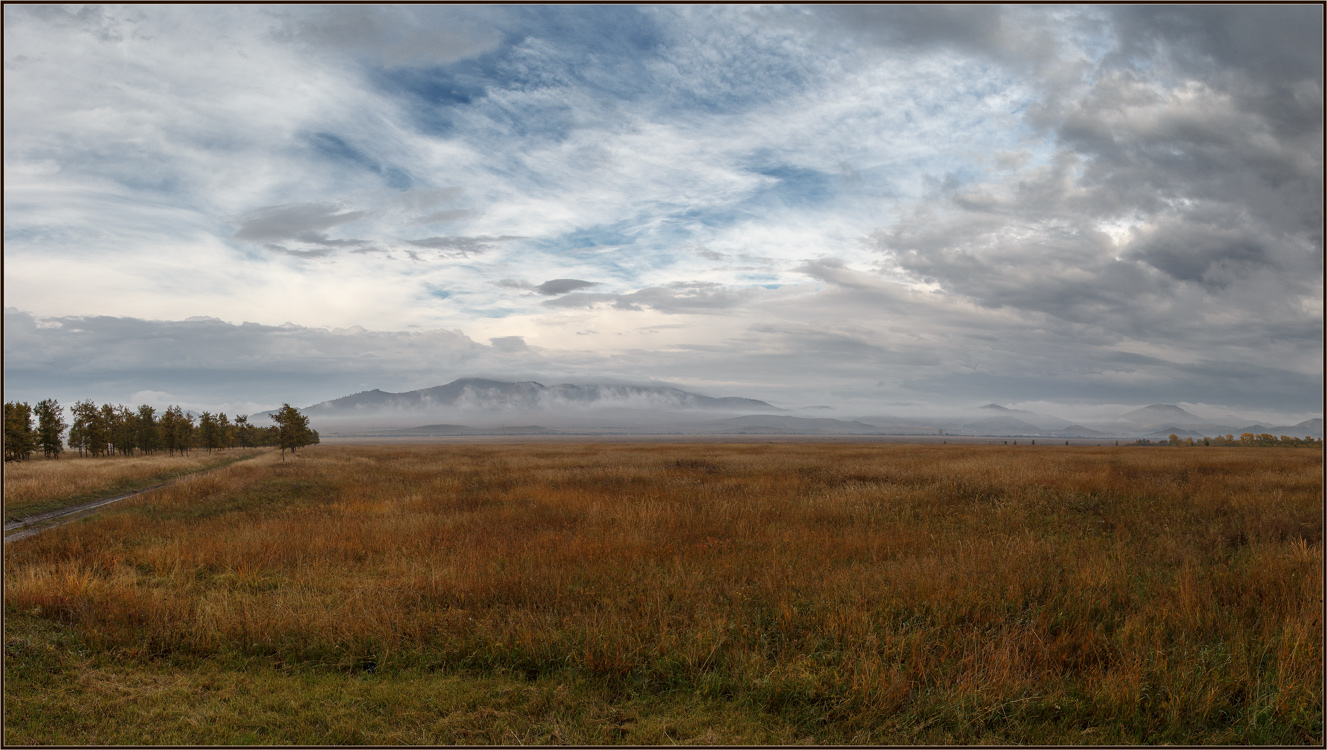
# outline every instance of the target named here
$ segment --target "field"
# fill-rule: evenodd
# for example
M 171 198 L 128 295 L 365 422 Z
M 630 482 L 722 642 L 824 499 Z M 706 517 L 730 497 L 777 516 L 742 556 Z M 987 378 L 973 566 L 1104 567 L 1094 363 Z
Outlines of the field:
M 748 743 L 1323 744 L 1323 453 L 1312 449 L 782 444 L 320 445 L 284 463 L 270 453 L 175 485 L 5 547 L 5 739 L 6 744 L 233 743 Z
M 90 458 L 67 455 L 60 459 L 37 458 L 26 461 L 6 463 L 4 467 L 4 509 L 6 521 L 12 520 L 158 484 L 183 475 L 224 465 L 255 455 L 259 450 L 233 449 L 208 453 L 200 450 L 187 455 L 157 455 L 142 457 L 106 457 Z

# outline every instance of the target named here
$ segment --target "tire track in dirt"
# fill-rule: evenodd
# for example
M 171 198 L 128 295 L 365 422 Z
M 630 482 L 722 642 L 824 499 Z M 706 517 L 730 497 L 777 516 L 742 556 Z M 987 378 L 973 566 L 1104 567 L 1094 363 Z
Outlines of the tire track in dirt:
M 173 485 L 184 480 L 222 470 L 241 462 L 256 457 L 261 454 L 243 457 L 226 465 L 189 474 L 155 485 L 114 496 L 95 500 L 75 506 L 42 513 L 12 521 L 5 522 L 3 543 L 7 544 L 68 523 L 90 514 L 104 506 Z

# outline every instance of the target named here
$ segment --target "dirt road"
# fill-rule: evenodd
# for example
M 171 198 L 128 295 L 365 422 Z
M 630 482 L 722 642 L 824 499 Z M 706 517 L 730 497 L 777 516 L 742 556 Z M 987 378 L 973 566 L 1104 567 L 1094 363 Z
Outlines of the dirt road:
M 5 523 L 3 543 L 6 544 L 35 535 L 43 531 L 71 522 L 94 512 L 103 506 L 169 486 L 188 478 L 198 476 L 223 469 L 234 464 L 234 462 L 222 466 L 189 474 L 149 487 L 110 497 L 95 500 L 75 506 L 37 514 Z M 255 456 L 240 457 L 236 462 L 246 460 Z

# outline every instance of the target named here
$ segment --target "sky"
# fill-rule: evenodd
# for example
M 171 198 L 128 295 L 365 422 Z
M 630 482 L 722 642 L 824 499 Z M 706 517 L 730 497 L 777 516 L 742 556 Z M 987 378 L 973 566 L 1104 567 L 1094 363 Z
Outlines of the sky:
M 4 381 L 7 400 L 74 399 L 255 411 L 288 402 L 301 406 L 363 390 L 407 391 L 464 377 L 671 384 L 710 395 L 760 398 L 789 409 L 824 404 L 849 413 L 895 413 L 993 402 L 1069 415 L 1165 402 L 1297 421 L 1323 413 L 1323 8 L 1304 6 L 617 6 L 5 5 L 4 12 Z

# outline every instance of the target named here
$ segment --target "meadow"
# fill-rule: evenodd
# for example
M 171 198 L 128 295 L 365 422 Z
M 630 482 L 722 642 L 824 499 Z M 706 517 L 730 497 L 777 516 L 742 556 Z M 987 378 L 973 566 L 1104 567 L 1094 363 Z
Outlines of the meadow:
M 188 474 L 226 465 L 269 449 L 229 449 L 212 452 L 196 451 L 188 454 L 90 458 L 67 454 L 61 459 L 34 458 L 24 461 L 6 462 L 4 469 L 4 512 L 6 521 L 12 520 L 154 485 Z
M 781 442 L 682 444 L 319 445 L 283 462 L 273 453 L 192 478 L 5 547 L 5 739 L 6 744 L 453 743 L 778 743 L 1323 744 L 1323 463 L 1320 449 L 914 445 Z

